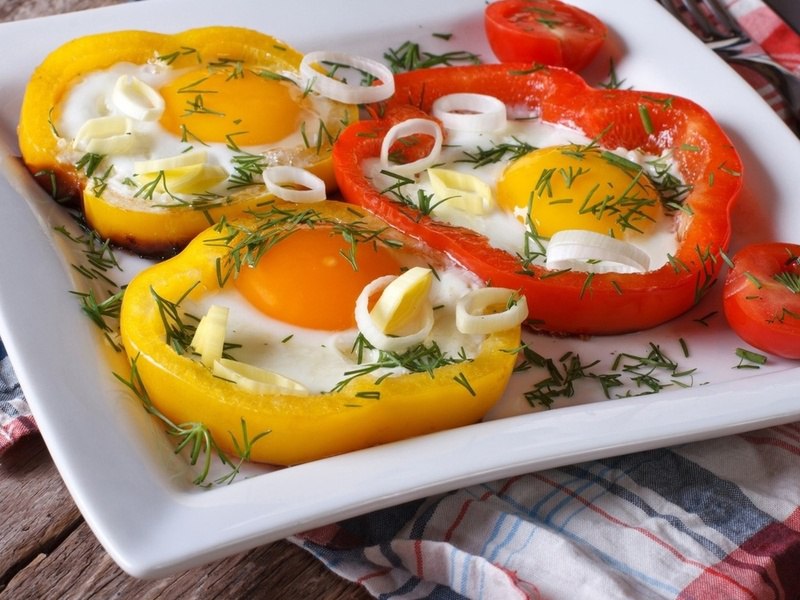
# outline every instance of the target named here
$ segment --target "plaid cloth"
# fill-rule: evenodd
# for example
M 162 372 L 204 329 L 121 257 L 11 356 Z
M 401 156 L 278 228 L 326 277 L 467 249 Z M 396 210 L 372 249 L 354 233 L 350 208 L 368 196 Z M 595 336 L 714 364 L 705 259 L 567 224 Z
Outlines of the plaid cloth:
M 492 599 L 665 599 L 735 599 L 800 598 L 800 425 L 794 424 L 737 436 L 595 461 L 478 485 L 353 519 L 292 538 L 336 572 L 363 585 L 375 598 Z
M 27 435 L 37 431 L 35 422 L 16 377 L 4 346 L 0 340 L 0 454 L 18 440 Z
M 800 599 L 800 423 L 745 434 L 589 462 L 487 483 L 397 506 L 293 536 L 290 540 L 311 552 L 333 571 L 364 586 L 375 598 L 492 599 L 711 599 Z M 758 46 L 791 69 L 800 72 L 800 38 L 759 0 L 726 0 Z M 37 428 L 0 341 L 0 452 Z M 780 113 L 783 108 L 763 82 L 751 81 Z

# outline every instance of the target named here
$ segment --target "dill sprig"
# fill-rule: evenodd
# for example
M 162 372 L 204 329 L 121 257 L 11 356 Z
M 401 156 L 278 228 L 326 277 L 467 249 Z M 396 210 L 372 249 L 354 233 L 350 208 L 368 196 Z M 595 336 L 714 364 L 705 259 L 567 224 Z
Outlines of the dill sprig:
M 349 245 L 349 250 L 340 252 L 345 259 L 357 270 L 356 253 L 358 245 L 371 243 L 393 248 L 402 247 L 402 242 L 386 235 L 390 227 L 373 228 L 359 218 L 345 222 L 324 216 L 312 208 L 285 209 L 277 206 L 272 202 L 265 205 L 263 209 L 251 213 L 256 219 L 255 226 L 233 223 L 223 218 L 214 227 L 221 235 L 205 243 L 211 245 L 229 248 L 226 257 L 217 260 L 217 272 L 218 282 L 221 288 L 231 276 L 235 277 L 243 266 L 255 266 L 263 255 L 278 243 L 301 228 L 328 227 L 333 235 L 340 235 Z M 362 217 L 359 213 L 352 209 L 353 217 Z
M 197 49 L 185 46 L 183 46 L 177 50 L 170 53 L 156 56 L 156 59 L 168 65 L 170 65 L 182 56 L 195 55 L 198 63 L 202 62 L 201 55 Z
M 529 196 L 527 210 L 525 214 L 525 230 L 521 255 L 519 256 L 523 272 L 527 274 L 532 274 L 531 265 L 540 259 L 546 257 L 546 248 L 531 216 L 532 212 L 532 205 L 534 195 L 532 191 Z
M 133 193 L 133 197 L 152 201 L 151 206 L 155 208 L 174 208 L 178 206 L 184 207 L 199 211 L 205 211 L 208 224 L 212 225 L 214 221 L 207 212 L 209 209 L 226 204 L 231 200 L 230 196 L 223 195 L 209 190 L 192 194 L 185 197 L 172 192 L 169 188 L 164 170 L 157 172 L 150 180 L 140 184 L 132 180 L 127 181 L 139 186 Z M 167 202 L 164 198 L 169 198 L 173 203 Z
M 103 331 L 109 333 L 115 332 L 118 327 L 109 324 L 108 320 L 119 320 L 120 312 L 124 290 L 120 290 L 113 294 L 102 300 L 99 300 L 92 289 L 87 292 L 81 292 L 73 291 L 71 292 L 80 298 L 83 312 Z
M 151 286 L 150 291 L 158 309 L 159 315 L 165 330 L 165 341 L 177 354 L 182 355 L 191 351 L 191 342 L 196 330 L 196 325 L 184 322 L 180 305 L 197 284 L 196 284 L 185 291 L 183 295 L 176 301 L 170 301 L 159 294 Z
M 119 287 L 114 280 L 109 277 L 108 272 L 113 270 L 122 271 L 109 240 L 103 239 L 93 230 L 87 227 L 76 217 L 75 222 L 81 229 L 81 233 L 73 234 L 64 226 L 55 226 L 55 230 L 79 247 L 84 262 L 80 264 L 72 264 L 73 269 L 89 280 L 101 280 L 114 287 Z
M 525 392 L 524 396 L 531 406 L 551 407 L 557 399 L 574 397 L 578 381 L 597 382 L 606 398 L 611 399 L 614 389 L 618 390 L 614 397 L 624 397 L 657 393 L 668 387 L 691 387 L 696 369 L 684 369 L 656 343 L 649 343 L 645 354 L 619 353 L 608 369 L 603 369 L 599 360 L 584 363 L 579 354 L 569 351 L 555 359 L 541 355 L 525 344 L 520 350 L 521 359 L 515 368 L 517 372 L 538 368 L 545 371 L 546 375 Z M 680 339 L 679 343 L 684 357 L 688 357 L 689 351 L 685 340 Z
M 786 271 L 775 274 L 773 279 L 782 285 L 792 293 L 796 294 L 800 294 L 800 273 L 788 272 L 790 271 Z
M 383 56 L 393 73 L 397 73 L 440 66 L 450 66 L 456 64 L 478 64 L 482 62 L 479 55 L 466 51 L 454 51 L 441 54 L 436 54 L 422 50 L 419 43 L 407 41 L 396 48 L 387 50 Z
M 233 171 L 228 178 L 228 189 L 236 189 L 256 185 L 261 183 L 259 178 L 267 164 L 265 157 L 260 154 L 255 154 L 247 152 L 241 152 L 232 156 L 231 161 Z
M 714 253 L 710 246 L 703 249 L 696 245 L 695 250 L 701 267 L 697 274 L 697 278 L 695 284 L 695 296 L 694 301 L 696 305 L 707 293 L 716 281 L 716 264 L 719 259 L 719 255 Z
M 84 171 L 87 177 L 91 177 L 104 159 L 106 155 L 95 153 L 85 153 L 75 164 L 76 169 L 80 171 Z
M 489 148 L 481 148 L 479 145 L 474 152 L 463 152 L 466 158 L 457 160 L 457 162 L 472 163 L 475 169 L 484 166 L 507 160 L 512 162 L 537 148 L 513 136 L 514 143 L 495 143 Z
M 609 61 L 609 71 L 608 78 L 605 82 L 601 82 L 598 86 L 603 88 L 613 90 L 621 88 L 625 80 L 623 79 L 619 79 L 616 70 L 616 66 L 612 57 Z
M 450 356 L 443 352 L 438 344 L 434 341 L 428 344 L 421 343 L 411 347 L 402 352 L 378 350 L 376 358 L 369 362 L 364 362 L 364 357 L 369 353 L 377 350 L 360 332 L 354 341 L 352 352 L 356 356 L 357 367 L 345 372 L 345 377 L 335 385 L 331 392 L 339 392 L 355 379 L 371 374 L 383 369 L 399 369 L 414 373 L 426 373 L 433 379 L 435 369 L 448 365 L 461 363 L 469 361 L 463 349 L 457 357 Z M 468 390 L 473 390 L 462 372 L 454 379 Z M 390 374 L 386 373 L 375 380 L 376 386 Z
M 82 258 L 80 262 L 71 265 L 74 270 L 96 288 L 85 291 L 72 291 L 71 293 L 79 298 L 82 312 L 100 329 L 112 348 L 119 353 L 123 349 L 118 341 L 118 318 L 124 291 L 109 275 L 109 271 L 122 269 L 115 256 L 109 241 L 101 239 L 95 231 L 87 227 L 77 216 L 73 216 L 82 233 L 73 234 L 64 225 L 53 228 L 68 240 L 79 247 Z
M 693 185 L 685 183 L 677 176 L 673 172 L 673 163 L 670 156 L 664 156 L 652 160 L 647 163 L 650 168 L 650 179 L 658 191 L 661 196 L 663 205 L 669 210 L 674 211 L 681 210 L 691 215 L 691 210 L 684 202 L 689 194 L 693 190 Z M 691 151 L 688 147 L 682 149 Z
M 757 369 L 766 364 L 768 359 L 766 355 L 742 348 L 737 348 L 735 351 L 735 355 L 740 359 L 738 364 L 733 368 L 742 369 Z
M 159 294 L 154 288 L 150 288 L 151 295 L 155 302 L 165 333 L 165 343 L 171 347 L 177 354 L 182 355 L 192 353 L 191 343 L 197 328 L 198 318 L 183 311 L 181 305 L 192 291 L 200 283 L 198 282 L 191 286 L 175 301 L 168 300 Z M 227 351 L 241 346 L 226 341 L 223 345 L 223 357 L 232 358 Z
M 401 204 L 412 208 L 419 212 L 419 217 L 430 215 L 437 206 L 447 201 L 447 198 L 437 200 L 436 196 L 432 193 L 427 192 L 421 188 L 417 188 L 415 198 L 405 192 L 405 186 L 411 185 L 415 184 L 415 180 L 400 174 L 387 170 L 380 170 L 382 174 L 394 179 L 394 183 L 379 192 L 384 195 L 391 194 L 395 201 Z
M 192 482 L 197 485 L 206 484 L 211 468 L 212 460 L 215 454 L 222 464 L 230 469 L 228 473 L 215 480 L 214 484 L 230 484 L 239 473 L 244 461 L 249 460 L 253 445 L 269 433 L 269 431 L 262 432 L 251 438 L 249 437 L 245 420 L 242 418 L 242 438 L 241 442 L 230 432 L 239 460 L 238 464 L 234 463 L 219 447 L 207 425 L 200 422 L 190 422 L 176 423 L 161 412 L 153 403 L 145 387 L 137 366 L 138 356 L 130 361 L 130 373 L 127 378 L 117 373 L 112 373 L 142 404 L 146 411 L 164 424 L 168 434 L 178 439 L 174 449 L 176 455 L 188 448 L 190 465 L 195 466 L 202 459 L 200 471 Z

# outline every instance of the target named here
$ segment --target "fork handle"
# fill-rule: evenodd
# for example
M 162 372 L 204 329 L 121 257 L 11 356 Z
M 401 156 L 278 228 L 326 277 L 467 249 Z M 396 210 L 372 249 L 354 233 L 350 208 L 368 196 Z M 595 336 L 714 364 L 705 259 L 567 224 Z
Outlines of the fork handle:
M 721 56 L 730 63 L 739 65 L 751 69 L 759 74 L 772 84 L 786 101 L 786 109 L 789 114 L 788 125 L 800 137 L 800 80 L 785 68 L 762 56 L 750 56 L 742 54 L 726 53 L 720 52 Z

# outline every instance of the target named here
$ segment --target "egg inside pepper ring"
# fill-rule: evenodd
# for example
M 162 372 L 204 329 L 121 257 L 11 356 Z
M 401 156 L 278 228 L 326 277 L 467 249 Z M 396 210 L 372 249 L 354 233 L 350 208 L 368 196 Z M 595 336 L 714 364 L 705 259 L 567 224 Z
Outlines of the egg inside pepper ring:
M 329 150 L 338 130 L 358 118 L 357 108 L 305 92 L 298 78 L 302 55 L 280 40 L 252 30 L 238 27 L 204 27 L 171 35 L 134 30 L 103 33 L 77 38 L 52 51 L 32 74 L 23 99 L 17 136 L 24 161 L 39 183 L 59 201 L 82 207 L 89 225 L 103 238 L 144 255 L 161 256 L 172 253 L 221 216 L 237 216 L 255 205 L 264 191 L 260 176 L 266 166 L 289 163 L 307 169 L 324 180 L 330 192 L 336 187 Z
M 186 301 L 199 301 L 222 290 L 218 268 L 229 260 L 236 240 L 221 243 L 224 224 L 204 231 L 175 257 L 151 267 L 136 276 L 126 289 L 121 311 L 121 331 L 123 343 L 154 406 L 175 422 L 201 422 L 209 427 L 217 444 L 226 452 L 236 453 L 230 437 L 241 435 L 243 419 L 251 436 L 269 431 L 252 446 L 251 461 L 289 465 L 477 422 L 502 395 L 515 365 L 515 350 L 520 344 L 520 325 L 482 337 L 475 355 L 464 361 L 437 367 L 431 372 L 411 372 L 378 378 L 370 373 L 353 379 L 340 389 L 306 395 L 271 393 L 253 393 L 215 375 L 188 352 L 179 353 L 168 343 L 155 294 L 172 303 L 186 295 Z M 387 230 L 385 222 L 343 203 L 324 201 L 309 207 L 277 202 L 266 205 L 264 214 L 278 209 L 288 216 L 311 215 L 316 229 L 357 223 L 379 233 Z M 246 230 L 258 228 L 259 214 L 240 221 Z M 434 265 L 445 257 L 430 252 L 424 260 Z M 235 288 L 235 277 L 224 278 L 223 288 Z M 419 245 L 390 230 L 397 240 Z M 363 242 L 370 248 L 375 241 L 374 237 Z
M 451 256 L 467 268 L 498 286 L 521 290 L 531 307 L 530 322 L 539 330 L 557 334 L 588 335 L 619 334 L 651 328 L 683 314 L 703 298 L 716 280 L 732 233 L 731 210 L 742 187 L 742 160 L 724 131 L 706 110 L 688 99 L 663 93 L 593 88 L 577 74 L 564 69 L 505 64 L 484 64 L 404 72 L 395 77 L 396 94 L 385 103 L 369 109 L 381 118 L 359 121 L 346 129 L 335 144 L 334 157 L 339 188 L 346 201 L 371 211 L 398 229 Z M 540 152 L 550 152 L 549 148 L 527 149 L 521 158 L 503 156 L 505 175 L 493 179 L 500 213 L 528 216 L 531 223 L 518 235 L 520 249 L 510 251 L 476 227 L 449 223 L 401 196 L 397 185 L 376 182 L 375 173 L 366 167 L 379 163 L 383 141 L 397 124 L 413 119 L 430 119 L 435 101 L 453 94 L 488 94 L 502 101 L 517 124 L 539 124 L 585 136 L 580 164 L 562 160 L 576 148 L 559 147 L 560 162 L 541 160 Z M 587 161 L 593 152 L 612 153 L 618 149 L 643 156 L 667 157 L 687 193 L 678 207 L 658 208 L 674 247 L 659 254 L 659 262 L 645 272 L 592 272 L 574 269 L 551 270 L 537 260 L 538 243 L 524 243 L 553 235 L 558 228 L 539 236 L 540 216 L 554 217 L 563 208 L 569 211 L 572 228 L 590 230 L 585 223 L 576 221 L 585 204 L 605 206 L 612 180 Z M 505 153 L 508 146 L 522 147 L 521 138 L 507 136 L 494 146 L 484 140 L 468 145 L 462 136 L 463 156 L 452 164 L 479 164 L 481 143 L 495 155 Z M 424 135 L 391 149 L 400 164 L 381 168 L 396 171 L 429 152 L 429 141 Z M 642 181 L 614 184 L 636 207 L 657 195 L 638 191 Z M 568 181 L 576 197 L 541 194 L 538 189 L 550 190 L 549 175 L 555 182 Z M 637 207 L 634 228 L 646 224 L 653 216 Z M 588 192 L 582 191 L 579 176 L 591 179 L 598 175 Z M 459 148 L 451 130 L 442 147 Z M 590 219 L 604 231 L 610 228 L 591 214 Z M 537 213 L 536 201 L 543 198 L 545 209 Z M 438 167 L 453 168 L 440 156 Z M 599 188 L 601 201 L 591 195 Z M 538 146 L 538 141 L 531 138 L 527 145 Z

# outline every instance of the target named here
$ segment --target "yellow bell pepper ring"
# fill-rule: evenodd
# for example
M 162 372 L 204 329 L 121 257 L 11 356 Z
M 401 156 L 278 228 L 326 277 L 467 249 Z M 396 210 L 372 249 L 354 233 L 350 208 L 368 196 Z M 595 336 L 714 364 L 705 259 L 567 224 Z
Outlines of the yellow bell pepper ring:
M 132 30 L 87 35 L 69 42 L 52 51 L 34 71 L 24 93 L 18 128 L 18 141 L 23 161 L 42 187 L 58 201 L 82 209 L 89 225 L 102 237 L 144 255 L 165 256 L 184 246 L 191 238 L 224 215 L 234 217 L 255 206 L 262 195 L 260 173 L 267 165 L 290 163 L 304 167 L 322 179 L 330 193 L 336 189 L 330 148 L 340 129 L 358 119 L 358 107 L 306 94 L 298 80 L 302 55 L 283 41 L 247 28 L 218 26 L 192 29 L 174 35 Z M 175 155 L 208 149 L 208 163 L 145 173 L 123 173 L 122 161 L 157 164 L 161 147 L 177 148 Z M 103 99 L 82 102 L 82 107 L 97 104 L 98 108 L 74 113 L 69 107 L 82 89 Z M 101 82 L 103 86 L 87 89 L 88 81 Z M 77 133 L 75 120 L 87 118 Z M 170 190 L 173 175 L 180 193 Z M 223 166 L 228 178 L 217 176 Z
M 290 393 L 256 393 L 216 375 L 188 350 L 179 353 L 168 341 L 159 303 L 215 301 L 210 295 L 239 286 L 234 276 L 219 276 L 240 257 L 233 248 L 242 248 L 241 232 L 261 231 L 263 239 L 282 241 L 268 247 L 248 246 L 263 261 L 297 228 L 337 231 L 337 226 L 357 223 L 370 231 L 383 232 L 419 250 L 419 243 L 406 238 L 369 213 L 340 202 L 324 201 L 307 207 L 269 199 L 261 212 L 206 229 L 176 256 L 143 270 L 127 285 L 121 309 L 120 325 L 123 344 L 154 407 L 174 423 L 201 423 L 209 429 L 218 447 L 235 456 L 238 449 L 232 439 L 241 437 L 243 422 L 251 437 L 264 433 L 250 448 L 249 460 L 279 465 L 290 465 L 478 422 L 504 393 L 514 367 L 522 333 L 519 325 L 485 336 L 471 359 L 444 364 L 429 372 L 411 372 L 379 378 L 372 374 L 358 376 L 328 392 L 297 395 Z M 375 236 L 366 236 L 358 244 L 374 246 Z M 424 253 L 431 265 L 440 264 L 443 259 Z M 258 229 L 267 220 L 277 235 L 270 235 L 271 229 Z M 225 234 L 233 224 L 237 236 Z M 313 220 L 304 220 L 304 215 L 313 215 Z

